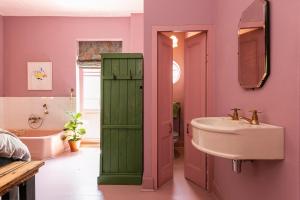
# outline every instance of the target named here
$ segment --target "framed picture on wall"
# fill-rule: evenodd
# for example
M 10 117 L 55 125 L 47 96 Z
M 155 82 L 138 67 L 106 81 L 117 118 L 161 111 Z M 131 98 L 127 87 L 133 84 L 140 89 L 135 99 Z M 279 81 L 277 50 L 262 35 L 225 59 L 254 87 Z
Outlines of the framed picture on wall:
M 52 62 L 29 62 L 27 63 L 28 81 L 28 90 L 52 90 Z

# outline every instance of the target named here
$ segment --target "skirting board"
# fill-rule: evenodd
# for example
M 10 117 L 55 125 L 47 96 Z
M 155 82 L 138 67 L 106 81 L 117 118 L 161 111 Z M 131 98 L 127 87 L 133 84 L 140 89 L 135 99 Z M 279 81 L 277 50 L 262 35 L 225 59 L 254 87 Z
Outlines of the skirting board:
M 154 178 L 152 177 L 143 177 L 142 191 L 153 191 L 155 190 L 154 185 Z
M 98 178 L 98 184 L 101 185 L 141 185 L 142 183 L 142 175 L 134 175 L 130 174 L 126 175 L 127 174 L 119 175 L 109 175 L 107 174 L 103 175 L 103 174 L 99 177 Z

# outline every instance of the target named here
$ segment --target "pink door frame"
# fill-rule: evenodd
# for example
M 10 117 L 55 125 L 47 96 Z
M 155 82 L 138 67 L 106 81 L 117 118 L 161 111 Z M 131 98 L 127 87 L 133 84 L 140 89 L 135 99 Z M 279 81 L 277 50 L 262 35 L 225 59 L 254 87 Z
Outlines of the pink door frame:
M 158 151 L 157 138 L 158 138 L 157 131 L 158 126 L 157 125 L 157 64 L 157 36 L 158 32 L 169 31 L 186 31 L 184 32 L 193 31 L 207 31 L 207 50 L 208 54 L 207 73 L 207 115 L 211 117 L 214 113 L 214 90 L 213 92 L 214 85 L 214 78 L 213 74 L 214 70 L 214 42 L 215 30 L 213 25 L 186 25 L 182 26 L 152 26 L 152 49 L 151 68 L 152 72 L 151 95 L 151 100 L 153 104 L 151 112 L 151 126 L 153 129 L 152 136 L 151 158 L 145 156 L 144 159 L 151 159 L 152 177 L 154 190 L 158 188 L 157 179 L 158 175 L 157 166 L 158 162 L 157 161 L 158 157 L 157 155 Z M 208 177 L 209 182 L 208 189 L 210 190 L 210 186 L 212 178 L 212 171 L 211 169 L 213 161 L 211 157 L 208 161 L 208 170 L 209 168 Z M 149 188 L 149 186 L 144 185 L 144 188 Z M 149 179 L 148 177 L 144 177 L 145 179 Z

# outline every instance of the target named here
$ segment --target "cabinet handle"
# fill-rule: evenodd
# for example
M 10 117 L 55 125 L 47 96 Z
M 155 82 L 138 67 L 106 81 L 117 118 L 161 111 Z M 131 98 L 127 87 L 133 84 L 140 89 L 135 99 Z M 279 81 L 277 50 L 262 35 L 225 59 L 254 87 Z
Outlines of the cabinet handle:
M 187 131 L 186 129 L 187 135 L 189 135 L 189 125 L 191 124 L 187 123 Z

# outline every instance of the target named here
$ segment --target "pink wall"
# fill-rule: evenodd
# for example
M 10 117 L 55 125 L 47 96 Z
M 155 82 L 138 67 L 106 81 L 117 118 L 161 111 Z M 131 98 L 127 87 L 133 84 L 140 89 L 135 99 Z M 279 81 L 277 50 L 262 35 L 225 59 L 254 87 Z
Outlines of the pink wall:
M 3 96 L 4 94 L 4 63 L 3 52 L 3 48 L 4 46 L 3 47 L 4 39 L 3 41 L 4 33 L 3 25 L 4 20 L 2 19 L 4 19 L 0 14 L 0 96 Z
M 77 52 L 77 40 L 105 40 L 114 39 L 123 40 L 123 52 L 139 52 L 143 49 L 138 45 L 131 45 L 131 32 L 135 37 L 134 44 L 142 43 L 143 37 L 143 25 L 141 22 L 142 15 L 135 14 L 132 21 L 130 17 L 110 18 L 84 18 L 62 17 L 4 17 L 4 35 L 5 41 L 4 46 L 5 73 L 4 96 L 68 96 L 71 88 L 75 88 L 76 83 L 75 78 L 75 64 Z M 53 65 L 53 91 L 27 91 L 27 61 L 52 61 Z
M 152 145 L 157 142 L 153 140 L 153 134 L 156 134 L 155 123 L 157 116 L 155 116 L 156 102 L 156 96 L 154 87 L 156 80 L 154 76 L 155 71 L 152 67 L 151 58 L 152 60 L 152 27 L 155 26 L 184 25 L 207 24 L 212 24 L 213 20 L 213 1 L 209 0 L 190 0 L 186 1 L 172 0 L 144 0 L 144 47 L 145 79 L 144 77 L 145 85 L 145 97 L 144 103 L 145 105 L 144 116 L 144 171 L 143 188 L 148 189 L 153 189 L 155 186 L 155 173 L 157 166 L 152 162 L 152 158 L 154 155 L 155 150 L 152 149 Z
M 230 108 L 237 107 L 243 110 L 242 115 L 249 115 L 248 110 L 255 108 L 263 112 L 260 116 L 261 120 L 264 122 L 285 127 L 285 160 L 281 161 L 256 161 L 253 163 L 245 163 L 242 168 L 242 173 L 238 175 L 233 173 L 231 169 L 231 161 L 219 158 L 215 158 L 215 178 L 214 182 L 224 200 L 288 200 L 299 200 L 299 194 L 299 110 L 299 68 L 299 26 L 300 18 L 298 13 L 300 8 L 299 0 L 292 0 L 288 2 L 283 0 L 274 0 L 270 1 L 271 11 L 271 75 L 262 89 L 251 91 L 246 91 L 239 86 L 238 79 L 238 54 L 237 29 L 239 20 L 241 13 L 253 0 L 229 0 L 225 1 L 221 0 L 216 0 L 216 7 L 216 99 L 216 111 L 218 116 L 223 116 L 231 112 Z
M 239 19 L 243 11 L 253 0 L 203 1 L 190 0 L 186 2 L 166 0 L 155 1 L 151 0 L 145 0 L 145 92 L 145 143 L 144 188 L 154 188 L 155 166 L 151 161 L 154 151 L 151 146 L 155 143 L 152 137 L 156 132 L 153 120 L 157 119 L 155 115 L 156 101 L 153 85 L 155 86 L 154 70 L 151 63 L 153 43 L 151 45 L 152 31 L 152 26 L 163 25 L 215 24 L 216 31 L 215 52 L 216 56 L 215 63 L 215 87 L 216 115 L 223 116 L 230 112 L 230 108 L 239 107 L 244 111 L 240 114 L 249 115 L 248 110 L 256 108 L 264 113 L 260 115 L 261 121 L 285 127 L 285 161 L 257 161 L 243 165 L 242 173 L 238 175 L 232 172 L 230 160 L 215 158 L 214 179 L 214 184 L 218 189 L 222 198 L 226 200 L 280 200 L 284 199 L 299 200 L 299 146 L 300 140 L 299 136 L 300 104 L 300 65 L 299 50 L 300 46 L 299 35 L 300 20 L 298 16 L 300 5 L 298 0 L 292 0 L 288 2 L 281 0 L 271 0 L 271 75 L 262 89 L 253 91 L 246 91 L 240 87 L 238 81 L 237 30 Z
M 131 52 L 137 52 L 139 53 L 144 52 L 144 28 L 143 30 L 144 24 L 144 14 L 140 13 L 133 13 L 135 14 L 131 14 L 130 23 L 130 45 Z

